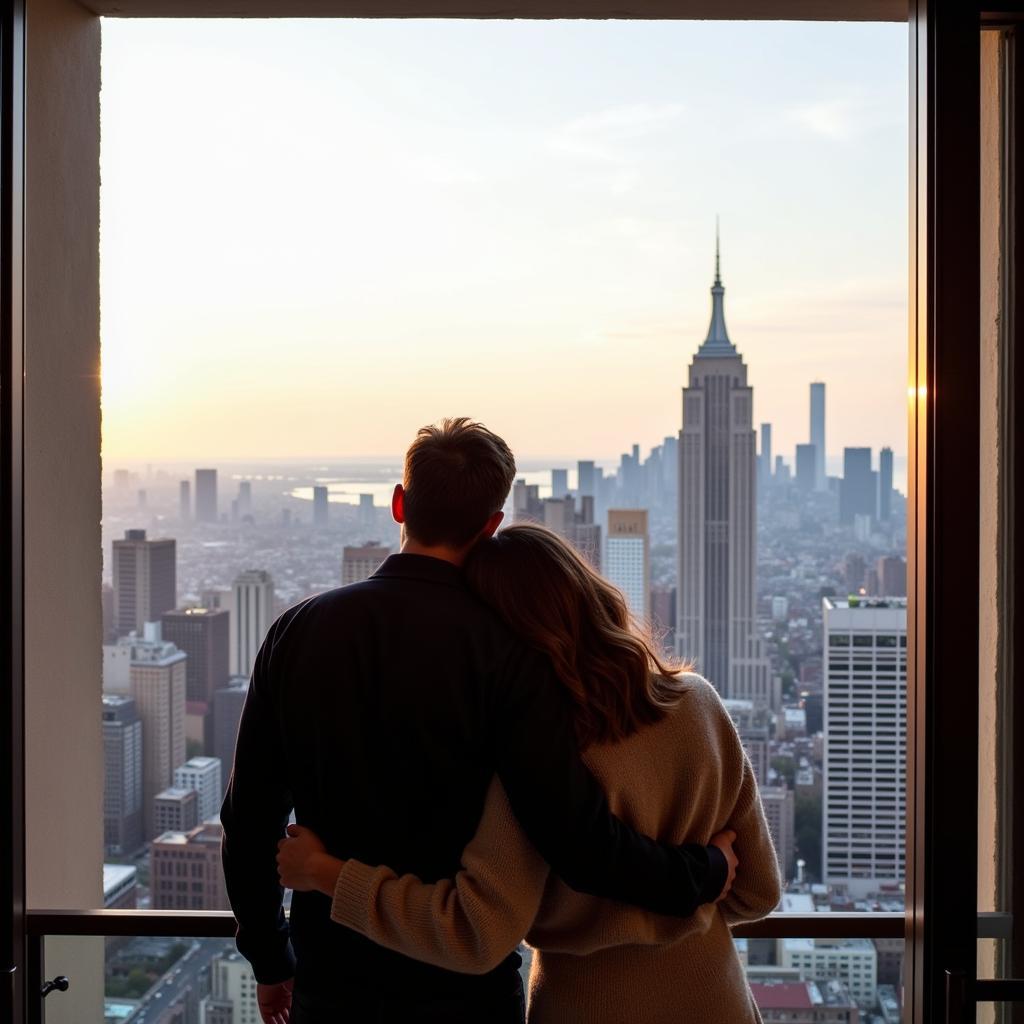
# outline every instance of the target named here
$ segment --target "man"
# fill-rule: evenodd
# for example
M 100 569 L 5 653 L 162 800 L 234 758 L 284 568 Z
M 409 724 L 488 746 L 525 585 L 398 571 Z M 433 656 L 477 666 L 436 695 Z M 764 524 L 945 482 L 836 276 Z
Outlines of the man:
M 490 778 L 497 771 L 527 835 L 558 875 L 577 890 L 622 900 L 658 912 L 686 916 L 727 890 L 736 863 L 727 839 L 716 837 L 713 846 L 665 846 L 633 832 L 610 813 L 602 791 L 578 757 L 569 700 L 546 660 L 519 641 L 466 587 L 459 568 L 472 545 L 496 531 L 516 471 L 513 456 L 504 441 L 477 423 L 459 418 L 421 429 L 406 456 L 402 485 L 395 488 L 391 511 L 402 526 L 403 546 L 368 581 L 316 596 L 285 612 L 272 626 L 257 658 L 239 729 L 233 772 L 221 813 L 225 878 L 236 920 L 238 949 L 252 962 L 264 1022 L 280 1024 L 327 1021 L 520 1023 L 524 1003 L 516 953 L 485 976 L 451 973 L 383 949 L 329 920 L 330 900 L 318 892 L 294 893 L 290 924 L 285 920 L 275 858 L 290 812 L 320 835 L 331 854 L 416 874 L 431 881 L 456 874 L 463 848 L 476 830 Z

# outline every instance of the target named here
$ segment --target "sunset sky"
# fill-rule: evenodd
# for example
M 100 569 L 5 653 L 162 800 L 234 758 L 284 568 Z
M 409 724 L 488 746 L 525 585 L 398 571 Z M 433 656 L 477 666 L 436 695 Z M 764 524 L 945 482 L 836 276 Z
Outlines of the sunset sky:
M 610 458 L 637 442 L 644 450 L 680 428 L 680 389 L 708 322 L 716 214 L 720 215 L 727 324 L 755 387 L 755 419 L 774 423 L 777 450 L 791 460 L 794 444 L 807 440 L 807 384 L 827 382 L 829 453 L 854 444 L 906 451 L 907 123 L 906 25 L 751 23 L 105 20 L 103 30 L 101 231 L 104 455 L 114 460 L 392 456 L 401 452 L 418 425 L 445 415 L 472 414 L 503 434 L 523 458 Z

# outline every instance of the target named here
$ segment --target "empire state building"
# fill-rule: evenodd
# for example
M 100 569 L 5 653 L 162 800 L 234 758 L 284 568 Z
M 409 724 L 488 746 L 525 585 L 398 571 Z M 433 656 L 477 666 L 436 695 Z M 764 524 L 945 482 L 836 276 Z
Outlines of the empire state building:
M 712 305 L 710 327 L 690 366 L 688 384 L 683 390 L 682 428 L 679 437 L 679 510 L 677 647 L 680 657 L 693 660 L 698 671 L 705 675 L 724 697 L 751 700 L 760 707 L 770 703 L 769 666 L 756 632 L 756 448 L 753 424 L 753 388 L 747 384 L 747 366 L 728 336 L 724 314 L 724 290 L 720 275 L 720 256 L 716 240 L 715 280 L 711 289 Z

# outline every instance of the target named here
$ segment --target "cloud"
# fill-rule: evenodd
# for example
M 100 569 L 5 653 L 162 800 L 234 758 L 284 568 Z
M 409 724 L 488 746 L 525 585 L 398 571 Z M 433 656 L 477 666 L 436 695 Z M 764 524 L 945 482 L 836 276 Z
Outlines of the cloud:
M 551 149 L 566 155 L 604 162 L 621 162 L 630 158 L 630 154 L 625 145 L 649 136 L 678 121 L 684 113 L 684 106 L 676 103 L 655 104 L 641 103 L 615 106 L 607 109 L 582 115 L 565 123 L 551 141 Z
M 411 159 L 408 165 L 408 169 L 411 176 L 434 184 L 460 186 L 479 184 L 482 180 L 481 175 L 474 169 L 458 161 L 442 155 L 432 154 L 422 154 Z
M 789 109 L 783 116 L 786 123 L 814 136 L 837 142 L 850 142 L 880 127 L 897 123 L 897 118 L 891 107 L 857 97 L 845 97 L 818 101 Z

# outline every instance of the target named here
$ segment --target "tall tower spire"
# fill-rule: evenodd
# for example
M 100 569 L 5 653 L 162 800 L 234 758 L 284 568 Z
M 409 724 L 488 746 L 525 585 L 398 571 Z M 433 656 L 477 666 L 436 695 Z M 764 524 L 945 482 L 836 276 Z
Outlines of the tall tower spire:
M 715 270 L 714 282 L 711 289 L 712 301 L 712 313 L 707 336 L 696 356 L 713 357 L 734 356 L 738 354 L 729 338 L 724 317 L 724 287 L 721 282 L 720 267 L 720 237 L 718 219 L 716 215 Z
M 714 285 L 721 285 L 720 270 L 720 241 L 719 218 L 716 213 L 716 236 L 715 259 L 715 274 Z

